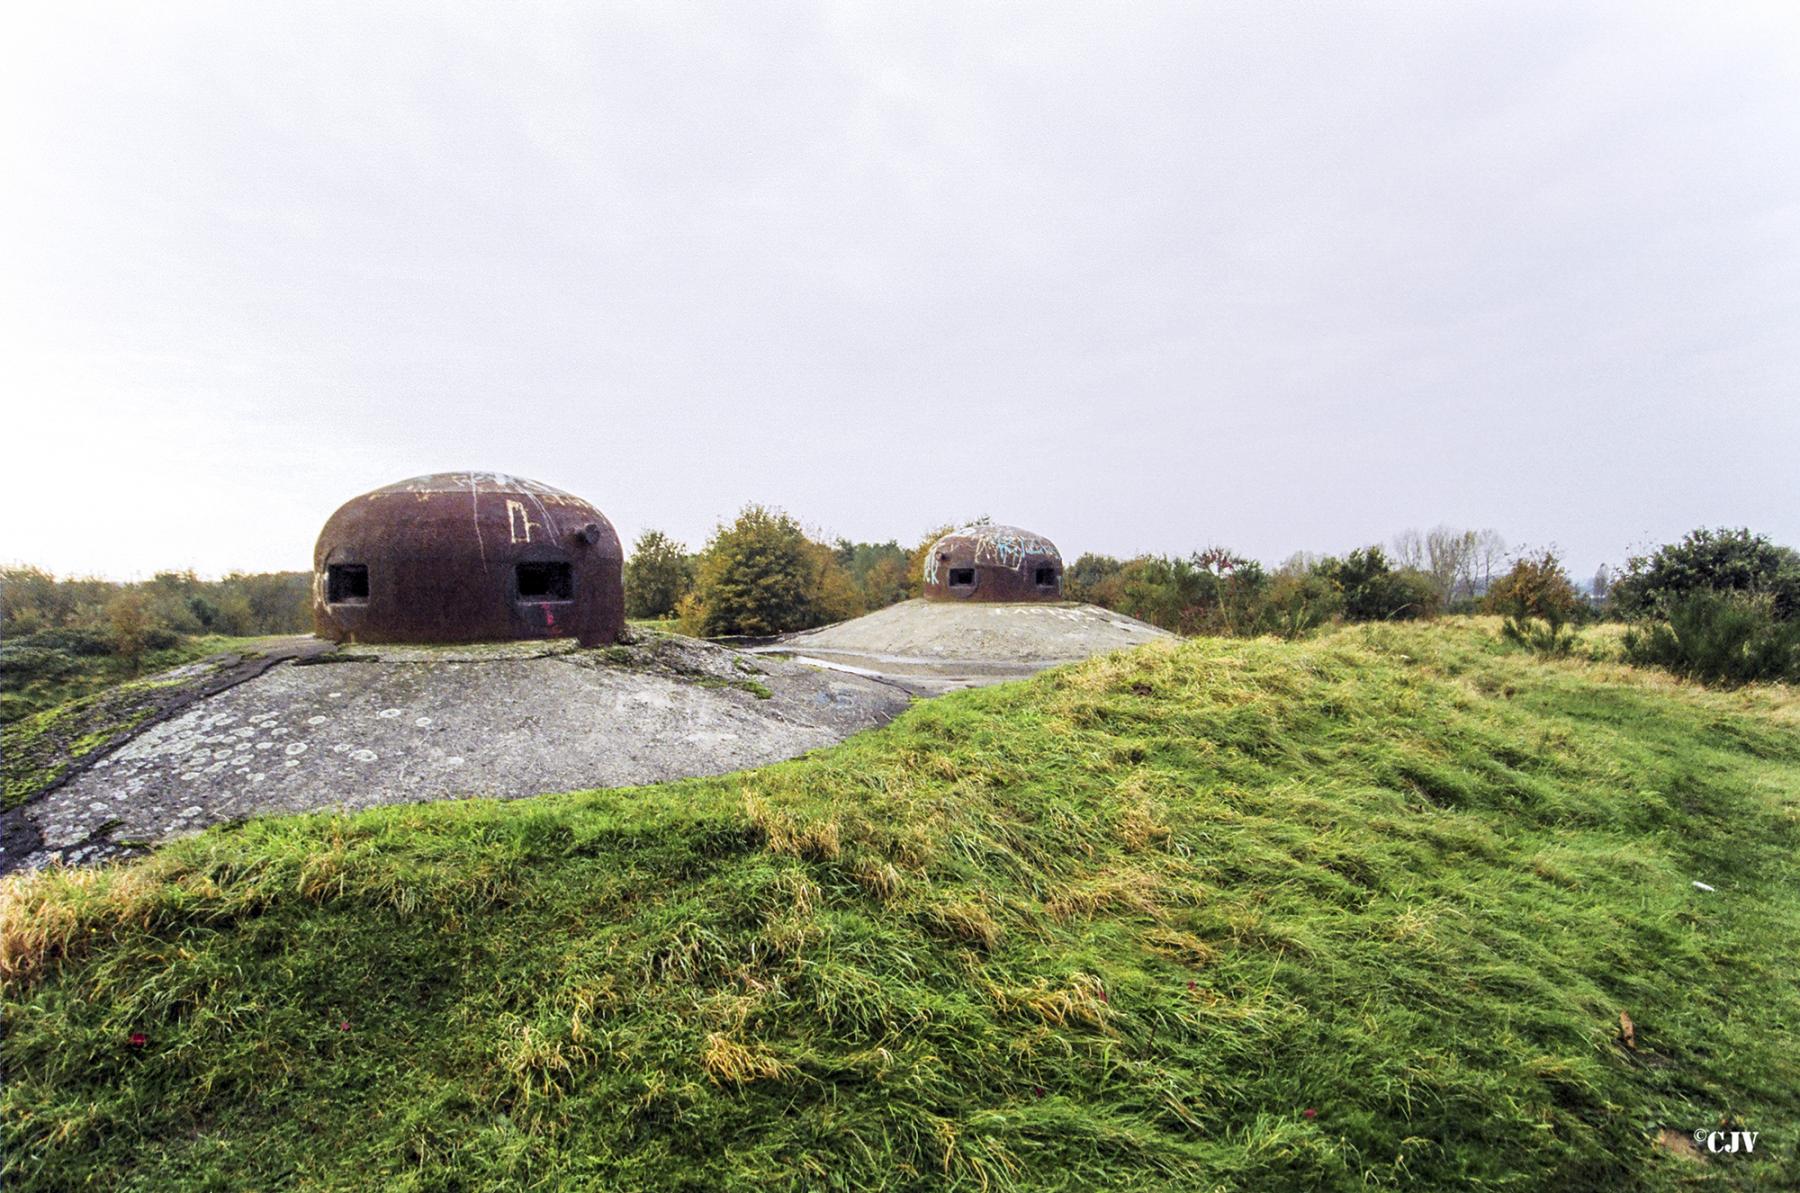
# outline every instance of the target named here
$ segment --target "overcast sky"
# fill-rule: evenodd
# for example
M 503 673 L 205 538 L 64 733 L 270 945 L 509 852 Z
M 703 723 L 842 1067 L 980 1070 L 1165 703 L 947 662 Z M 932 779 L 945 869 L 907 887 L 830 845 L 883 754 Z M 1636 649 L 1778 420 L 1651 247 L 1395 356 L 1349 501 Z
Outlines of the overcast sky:
M 1074 553 L 1186 552 L 1216 543 L 1274 562 L 1299 549 L 1337 551 L 1436 523 L 1497 528 L 1513 543 L 1559 544 L 1577 576 L 1700 524 L 1745 524 L 1800 545 L 1800 4 L 969 5 L 740 5 L 48 4 L 12 11 L 0 53 L 0 330 L 6 400 L 0 559 L 105 575 L 305 568 L 322 521 L 349 496 L 413 474 L 467 468 L 515 472 L 579 493 L 608 513 L 628 542 L 652 526 L 696 544 L 747 500 L 776 504 L 831 535 L 912 542 L 931 525 L 983 513 L 1040 531 Z

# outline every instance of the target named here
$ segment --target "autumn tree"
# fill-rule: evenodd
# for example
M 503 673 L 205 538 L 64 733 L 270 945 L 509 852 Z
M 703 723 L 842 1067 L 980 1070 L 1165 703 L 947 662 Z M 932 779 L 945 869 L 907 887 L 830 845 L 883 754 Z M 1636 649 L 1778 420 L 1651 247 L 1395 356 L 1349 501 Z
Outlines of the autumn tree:
M 1566 654 L 1573 646 L 1574 634 L 1565 628 L 1585 607 L 1553 548 L 1519 557 L 1509 571 L 1493 584 L 1482 602 L 1487 611 L 1504 615 L 1503 633 L 1506 638 L 1545 654 Z
M 810 538 L 794 518 L 782 511 L 752 503 L 730 526 L 719 526 L 698 558 L 693 590 L 679 605 L 685 626 L 705 636 L 772 635 L 816 626 L 862 613 L 861 594 L 830 548 Z

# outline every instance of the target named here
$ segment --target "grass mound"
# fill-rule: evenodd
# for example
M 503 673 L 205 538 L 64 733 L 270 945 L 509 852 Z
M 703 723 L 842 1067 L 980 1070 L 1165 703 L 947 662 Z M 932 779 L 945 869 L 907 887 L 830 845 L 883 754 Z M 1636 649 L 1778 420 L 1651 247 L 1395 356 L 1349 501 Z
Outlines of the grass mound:
M 115 655 L 104 636 L 90 631 L 49 630 L 33 635 L 13 636 L 0 645 L 0 725 L 7 726 L 83 698 L 89 698 L 121 686 L 133 686 L 140 678 L 225 652 L 252 649 L 267 638 L 208 635 L 189 637 L 168 636 L 173 644 L 148 651 L 136 660 Z
M 6 986 L 5 1174 L 10 1188 L 969 1188 L 1762 1187 L 1796 1178 L 1800 1001 L 1792 944 L 1800 938 L 1800 701 L 1777 689 L 1711 694 L 1607 663 L 1536 661 L 1469 626 L 1351 629 L 1311 643 L 1166 643 L 919 706 L 888 727 L 798 761 L 739 775 L 639 789 L 266 820 L 204 834 L 128 867 L 14 878 L 1 887 L 0 971 Z M 1698 1159 L 1657 1143 L 1727 1122 L 1762 1132 L 1757 1155 Z

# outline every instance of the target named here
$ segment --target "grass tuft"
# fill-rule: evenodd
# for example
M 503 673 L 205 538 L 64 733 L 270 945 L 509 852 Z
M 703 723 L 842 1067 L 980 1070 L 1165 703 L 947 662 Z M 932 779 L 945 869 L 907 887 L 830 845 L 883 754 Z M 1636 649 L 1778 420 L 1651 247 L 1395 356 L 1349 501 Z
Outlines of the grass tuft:
M 764 1047 L 740 1044 L 719 1031 L 707 1036 L 701 1055 L 700 1064 L 710 1079 L 720 1085 L 741 1086 L 760 1081 L 777 1081 L 790 1074 L 793 1067 L 779 1060 Z

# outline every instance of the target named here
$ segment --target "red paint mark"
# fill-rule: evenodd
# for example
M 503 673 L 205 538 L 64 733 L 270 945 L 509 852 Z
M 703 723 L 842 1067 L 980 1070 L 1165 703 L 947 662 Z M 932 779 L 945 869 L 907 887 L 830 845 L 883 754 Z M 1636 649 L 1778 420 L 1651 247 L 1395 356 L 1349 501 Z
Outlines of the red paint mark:
M 540 606 L 543 610 L 547 627 L 555 627 L 554 615 L 548 604 Z

